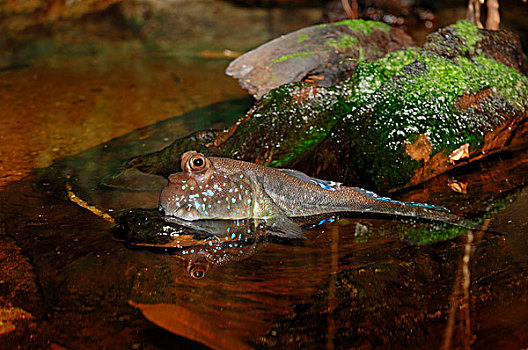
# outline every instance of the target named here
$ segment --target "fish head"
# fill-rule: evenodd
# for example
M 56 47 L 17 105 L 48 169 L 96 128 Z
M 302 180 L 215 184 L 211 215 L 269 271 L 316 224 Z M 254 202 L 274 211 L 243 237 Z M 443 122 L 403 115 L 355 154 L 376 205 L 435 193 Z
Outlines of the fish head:
M 195 151 L 190 151 L 183 154 L 181 158 L 181 167 L 183 171 L 169 176 L 167 185 L 160 194 L 160 209 L 167 215 L 190 221 L 205 219 L 229 219 L 246 218 L 250 216 L 251 200 L 249 196 L 251 186 L 244 177 L 244 175 L 239 173 L 227 172 L 223 169 L 215 167 L 214 161 Z

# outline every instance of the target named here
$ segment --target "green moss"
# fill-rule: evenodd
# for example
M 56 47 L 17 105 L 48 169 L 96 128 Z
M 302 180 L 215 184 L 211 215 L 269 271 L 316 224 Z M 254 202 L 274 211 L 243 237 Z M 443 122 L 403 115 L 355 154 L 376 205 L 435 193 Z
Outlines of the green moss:
M 364 36 L 370 35 L 374 33 L 374 30 L 378 30 L 386 33 L 390 32 L 391 28 L 389 25 L 384 23 L 375 21 L 355 20 L 346 20 L 338 22 L 332 23 L 332 25 L 344 25 L 348 27 L 354 31 Z
M 302 59 L 309 58 L 313 56 L 313 53 L 309 52 L 303 52 L 305 51 L 301 52 L 297 52 L 285 55 L 278 58 L 272 61 L 272 64 L 274 64 L 282 62 L 293 59 Z
M 325 45 L 329 46 L 338 50 L 342 50 L 346 49 L 350 47 L 356 46 L 359 44 L 359 40 L 357 37 L 350 35 L 346 35 L 346 34 L 338 37 L 334 39 L 326 40 Z
M 320 91 L 321 96 L 298 103 L 293 102 L 301 86 L 293 84 L 274 90 L 262 103 L 265 108 L 258 111 L 271 120 L 258 119 L 266 124 L 260 128 L 290 129 L 285 134 L 277 130 L 280 139 L 269 165 L 274 166 L 285 166 L 314 147 L 330 135 L 339 135 L 339 144 L 349 144 L 350 159 L 356 168 L 361 169 L 362 183 L 370 184 L 379 191 L 389 188 L 404 186 L 424 162 L 412 159 L 406 152 L 406 145 L 425 134 L 432 146 L 432 155 L 440 151 L 448 153 L 469 141 L 471 151 L 483 144 L 485 134 L 502 124 L 505 120 L 502 114 L 496 113 L 497 109 L 503 109 L 506 101 L 511 114 L 525 109 L 517 103 L 528 98 L 528 79 L 515 70 L 484 56 L 478 56 L 471 59 L 464 57 L 449 58 L 427 54 L 418 48 L 408 48 L 388 54 L 383 58 L 373 62 L 360 61 L 351 79 L 331 88 Z M 458 106 L 460 96 L 473 94 L 488 88 L 494 91 L 492 98 L 479 100 L 479 105 L 463 109 Z M 355 41 L 353 36 L 329 40 L 331 45 L 340 46 L 340 40 L 344 43 Z
M 463 61 L 468 65 L 472 64 L 472 69 L 477 72 L 480 78 L 486 77 L 491 87 L 492 87 L 500 93 L 501 97 L 513 105 L 516 105 L 520 100 L 524 100 L 528 93 L 528 77 L 520 73 L 516 70 L 485 56 L 478 56 L 473 59 L 473 63 L 468 60 Z M 476 85 L 480 82 L 472 82 Z
M 481 40 L 483 36 L 476 25 L 472 22 L 468 20 L 459 20 L 456 24 L 452 25 L 455 31 L 465 42 L 468 46 L 473 47 L 475 46 L 477 42 Z
M 400 239 L 416 245 L 421 245 L 448 240 L 464 235 L 468 229 L 463 227 L 456 226 L 445 223 L 435 223 L 409 229 L 408 227 L 399 233 Z
M 517 105 L 515 101 L 526 100 L 528 96 L 528 79 L 515 70 L 486 57 L 476 57 L 473 61 L 464 57 L 459 57 L 454 60 L 442 57 L 421 55 L 416 49 L 407 49 L 388 55 L 384 58 L 374 62 L 359 62 L 354 77 L 354 92 L 349 101 L 353 106 L 355 118 L 342 129 L 352 132 L 351 138 L 360 138 L 366 141 L 357 145 L 356 156 L 365 159 L 363 165 L 374 183 L 402 186 L 412 177 L 415 169 L 422 165 L 406 155 L 405 144 L 421 135 L 426 135 L 432 146 L 432 154 L 442 151 L 450 152 L 466 142 L 470 142 L 470 149 L 474 149 L 483 143 L 485 134 L 502 124 L 506 119 L 495 111 L 503 107 L 504 101 L 508 102 L 511 114 L 524 110 L 525 106 Z M 473 94 L 487 88 L 494 89 L 494 99 L 485 100 L 478 106 L 462 110 L 457 103 L 457 99 L 465 94 Z
M 308 150 L 323 139 L 327 135 L 329 128 L 322 127 L 320 128 L 314 128 L 310 130 L 305 134 L 300 137 L 291 151 L 283 157 L 279 159 L 270 162 L 267 166 L 278 167 L 283 166 Z
M 238 127 L 236 137 L 229 138 L 229 144 L 225 146 L 226 155 L 236 154 L 241 149 L 251 154 L 262 154 L 268 152 L 274 152 L 266 165 L 283 166 L 300 155 L 306 152 L 327 136 L 329 131 L 348 109 L 345 104 L 339 101 L 343 93 L 343 87 L 332 87 L 324 89 L 314 88 L 312 84 L 302 83 L 292 83 L 280 87 L 271 91 L 262 98 L 250 113 L 251 117 Z
M 306 34 L 302 34 L 302 36 L 301 34 L 297 40 L 297 43 L 302 43 L 302 42 L 310 39 L 310 37 Z
M 423 47 L 425 55 L 437 55 L 449 58 L 460 56 L 464 56 L 468 57 L 482 54 L 479 51 L 475 45 L 484 38 L 485 34 L 476 27 L 476 25 L 471 22 L 466 20 L 462 20 L 453 25 L 447 27 L 428 36 L 428 40 Z

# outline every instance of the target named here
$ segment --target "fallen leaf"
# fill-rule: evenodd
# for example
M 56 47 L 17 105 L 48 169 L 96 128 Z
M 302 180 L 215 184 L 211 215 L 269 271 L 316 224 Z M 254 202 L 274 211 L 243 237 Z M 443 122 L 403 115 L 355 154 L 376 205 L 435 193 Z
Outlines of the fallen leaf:
M 467 193 L 468 182 L 460 182 L 454 179 L 450 179 L 449 181 L 448 179 L 448 187 L 455 192 L 465 194 Z
M 469 143 L 467 143 L 452 151 L 449 157 L 449 161 L 452 165 L 453 164 L 457 161 L 464 158 L 469 158 Z
M 205 319 L 201 313 L 173 304 L 142 304 L 129 301 L 130 305 L 140 310 L 145 317 L 152 323 L 173 333 L 203 344 L 214 349 L 251 349 L 248 345 L 243 342 L 236 336 L 237 332 L 236 327 L 230 327 L 229 323 L 224 322 L 219 324 L 215 322 L 219 318 Z

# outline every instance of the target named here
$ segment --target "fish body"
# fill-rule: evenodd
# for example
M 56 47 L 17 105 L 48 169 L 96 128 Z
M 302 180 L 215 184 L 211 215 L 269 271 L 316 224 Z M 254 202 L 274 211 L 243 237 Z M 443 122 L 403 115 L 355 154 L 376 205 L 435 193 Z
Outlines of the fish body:
M 428 219 L 430 220 L 456 223 L 463 219 L 448 212 L 445 208 L 424 204 L 401 202 L 379 196 L 372 192 L 356 187 L 348 187 L 339 183 L 313 178 L 296 170 L 271 168 L 252 163 L 219 157 L 207 157 L 194 151 L 188 151 L 181 156 L 181 172 L 170 175 L 168 184 L 160 194 L 160 208 L 167 215 L 190 221 L 206 219 L 262 219 L 270 222 L 287 236 L 295 236 L 300 234 L 297 225 L 290 221 L 288 217 L 310 216 L 336 212 L 370 212 Z

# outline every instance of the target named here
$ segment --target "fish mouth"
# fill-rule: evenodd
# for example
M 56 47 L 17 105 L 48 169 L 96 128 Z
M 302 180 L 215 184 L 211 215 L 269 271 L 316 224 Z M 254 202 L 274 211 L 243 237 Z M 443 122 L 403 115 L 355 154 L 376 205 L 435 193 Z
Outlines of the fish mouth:
M 191 204 L 187 204 L 177 208 L 166 208 L 162 205 L 160 205 L 159 210 L 167 216 L 171 216 L 176 217 L 183 220 L 189 221 L 193 221 L 200 220 L 201 216 L 199 212 Z

